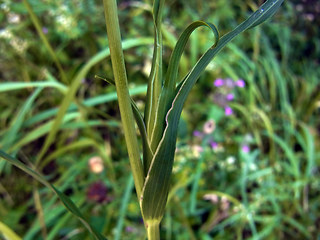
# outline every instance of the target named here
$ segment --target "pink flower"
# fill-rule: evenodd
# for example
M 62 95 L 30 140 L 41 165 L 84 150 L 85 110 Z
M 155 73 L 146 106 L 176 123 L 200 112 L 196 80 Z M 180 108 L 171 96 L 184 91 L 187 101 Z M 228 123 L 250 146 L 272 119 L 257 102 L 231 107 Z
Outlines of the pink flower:
M 225 108 L 225 115 L 228 116 L 232 115 L 233 113 L 233 111 L 231 107 L 227 106 Z
M 219 87 L 220 87 L 224 85 L 224 80 L 219 78 L 220 79 L 216 79 L 214 82 L 214 86 Z
M 250 151 L 250 147 L 247 145 L 242 145 L 242 148 L 241 148 L 244 153 L 249 153 Z
M 234 99 L 234 95 L 231 93 L 230 93 L 226 95 L 226 99 L 229 101 L 232 101 Z
M 241 79 L 240 79 L 236 81 L 236 85 L 241 88 L 244 88 L 245 86 L 245 81 Z
M 101 157 L 97 156 L 95 156 L 89 159 L 89 167 L 91 171 L 92 172 L 97 174 L 102 172 L 104 169 L 103 161 Z
M 210 134 L 214 131 L 216 126 L 215 121 L 211 119 L 212 120 L 208 120 L 204 125 L 203 128 L 203 132 L 206 134 Z
M 193 133 L 194 136 L 196 137 L 200 137 L 200 139 L 203 135 L 203 133 L 199 131 L 195 130 Z
M 210 141 L 210 143 L 209 143 L 212 149 L 215 150 L 218 148 L 218 143 L 214 141 Z

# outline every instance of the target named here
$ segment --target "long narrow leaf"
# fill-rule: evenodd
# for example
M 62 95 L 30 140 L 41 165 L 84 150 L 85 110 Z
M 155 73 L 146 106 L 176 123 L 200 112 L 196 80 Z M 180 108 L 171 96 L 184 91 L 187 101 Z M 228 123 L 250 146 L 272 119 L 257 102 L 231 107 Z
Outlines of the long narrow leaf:
M 153 14 L 155 31 L 154 42 L 154 48 L 152 64 L 151 71 L 148 81 L 147 99 L 145 109 L 145 115 L 144 113 L 146 128 L 147 128 L 147 132 L 149 136 L 152 131 L 154 124 L 155 117 L 160 95 L 162 83 L 162 40 L 161 25 L 162 11 L 165 0 L 155 0 L 153 6 Z
M 7 133 L 5 134 L 4 139 L 3 145 L 3 149 L 6 150 L 12 145 L 17 136 L 17 135 L 21 128 L 26 115 L 30 110 L 32 107 L 34 101 L 40 93 L 41 92 L 43 88 L 42 87 L 37 89 L 36 89 L 24 104 L 23 106 L 16 117 Z
M 0 83 L 0 92 L 4 92 L 22 89 L 33 87 L 50 87 L 58 89 L 60 92 L 65 93 L 66 93 L 67 89 L 68 88 L 64 85 L 58 82 L 48 81 L 42 81 L 40 82 L 10 82 Z
M 175 47 L 171 55 L 166 76 L 163 87 L 161 93 L 157 112 L 156 113 L 156 120 L 151 136 L 151 149 L 155 150 L 162 136 L 164 127 L 164 119 L 167 112 L 174 97 L 175 90 L 180 60 L 183 53 L 186 45 L 190 36 L 198 27 L 205 26 L 209 28 L 214 34 L 215 38 L 215 42 L 212 47 L 216 46 L 219 40 L 219 33 L 217 29 L 213 24 L 202 21 L 195 21 L 186 28 L 183 32 L 179 38 Z M 151 164 L 149 162 L 148 166 Z
M 6 225 L 0 221 L 0 234 L 4 236 L 6 239 L 13 240 L 21 240 L 22 238 L 18 236 L 15 232 Z
M 97 232 L 94 228 L 82 215 L 80 211 L 70 198 L 69 198 L 57 189 L 51 184 L 42 176 L 34 170 L 27 166 L 21 162 L 2 151 L 0 149 L 0 157 L 12 164 L 31 176 L 36 180 L 38 181 L 53 191 L 62 202 L 65 207 L 80 220 L 93 236 L 98 240 L 105 240 L 106 238 L 102 236 L 99 232 Z
M 166 116 L 166 126 L 162 138 L 156 151 L 149 170 L 142 193 L 141 202 L 143 216 L 146 221 L 160 221 L 164 213 L 169 186 L 169 182 L 172 170 L 174 156 L 178 125 L 183 106 L 190 91 L 200 75 L 216 54 L 230 41 L 239 34 L 257 23 L 260 23 L 273 13 L 279 7 L 283 0 L 279 0 L 277 1 L 267 1 L 254 13 L 250 17 L 229 33 L 222 37 L 215 48 L 210 48 L 202 57 L 191 71 L 184 79 L 176 91 L 176 96 L 172 102 L 172 106 L 169 110 Z
M 128 206 L 131 195 L 131 193 L 134 187 L 134 183 L 132 175 L 131 174 L 128 178 L 125 191 L 122 199 L 120 211 L 119 216 L 117 223 L 114 240 L 119 240 L 121 239 L 121 235 L 123 231 L 123 226 L 124 220 L 126 216 Z

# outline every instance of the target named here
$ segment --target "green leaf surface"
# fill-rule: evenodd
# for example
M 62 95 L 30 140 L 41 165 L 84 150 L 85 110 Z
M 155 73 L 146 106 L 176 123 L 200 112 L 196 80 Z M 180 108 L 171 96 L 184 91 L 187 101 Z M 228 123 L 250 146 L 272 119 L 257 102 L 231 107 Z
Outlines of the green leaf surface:
M 80 220 L 83 224 L 95 238 L 95 239 L 100 240 L 105 240 L 106 238 L 104 237 L 98 232 L 90 224 L 82 215 L 80 211 L 76 205 L 72 202 L 73 201 L 57 189 L 51 184 L 47 181 L 46 181 L 44 177 L 37 172 L 11 156 L 0 150 L 0 157 L 17 167 L 47 187 L 53 191 L 62 202 L 65 207 Z
M 212 59 L 226 44 L 239 34 L 247 29 L 256 25 L 256 23 L 261 23 L 274 13 L 283 1 L 284 0 L 279 0 L 277 1 L 267 1 L 255 12 L 251 16 L 232 31 L 222 37 L 218 43 L 214 48 L 210 48 L 201 58 L 190 72 L 178 86 L 176 91 L 176 95 L 166 116 L 166 127 L 153 159 L 147 176 L 145 182 L 141 198 L 141 204 L 143 216 L 146 222 L 161 221 L 165 208 L 169 187 L 170 178 L 172 170 L 178 126 L 180 117 L 184 103 L 191 89 L 201 74 Z

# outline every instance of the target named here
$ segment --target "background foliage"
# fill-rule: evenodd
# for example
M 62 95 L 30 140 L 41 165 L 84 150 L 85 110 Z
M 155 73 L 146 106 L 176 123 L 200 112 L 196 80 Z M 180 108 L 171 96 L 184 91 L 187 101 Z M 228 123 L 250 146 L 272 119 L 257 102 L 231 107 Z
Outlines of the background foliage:
M 318 239 L 320 204 L 319 198 L 320 126 L 319 115 L 320 97 L 319 38 L 320 4 L 316 1 L 286 1 L 274 18 L 261 26 L 239 36 L 216 57 L 201 77 L 188 100 L 181 119 L 172 186 L 167 209 L 161 230 L 166 239 Z M 116 101 L 115 88 L 93 76 L 112 77 L 111 63 L 106 50 L 107 40 L 101 2 L 92 0 L 46 1 L 28 0 L 38 21 L 34 20 L 24 1 L 2 1 L 0 7 L 0 148 L 6 151 L 40 172 L 61 191 L 70 196 L 93 225 L 106 236 L 112 239 L 143 239 L 145 233 L 133 187 Z M 70 214 L 50 191 L 14 167 L 0 159 L 0 237 L 11 230 L 24 239 L 87 239 L 88 234 L 79 221 Z M 120 16 L 130 88 L 142 112 L 147 76 L 151 63 L 153 27 L 151 13 L 151 1 L 119 1 Z M 165 44 L 165 64 L 179 35 L 188 23 L 200 19 L 214 23 L 223 34 L 232 29 L 262 3 L 257 1 L 192 1 L 168 0 L 165 9 L 163 33 Z M 183 60 L 179 74 L 184 75 L 210 45 L 212 35 L 204 29 L 193 34 Z M 73 102 L 66 112 L 57 111 L 71 102 Z M 63 120 L 60 126 L 53 123 L 59 117 Z M 44 148 L 48 134 L 52 139 Z M 100 157 L 94 162 L 91 157 Z M 103 170 L 99 169 L 102 160 Z

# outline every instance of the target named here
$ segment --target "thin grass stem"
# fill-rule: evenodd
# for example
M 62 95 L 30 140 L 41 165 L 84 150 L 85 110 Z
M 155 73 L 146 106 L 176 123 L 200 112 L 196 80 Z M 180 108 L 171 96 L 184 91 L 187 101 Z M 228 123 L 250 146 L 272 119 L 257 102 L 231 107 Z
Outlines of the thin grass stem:
M 128 89 L 126 70 L 125 66 L 124 61 L 118 17 L 116 0 L 103 0 L 108 37 L 109 43 L 111 56 L 112 66 L 114 74 L 116 89 L 118 97 L 119 107 L 124 131 L 125 139 L 127 146 L 131 167 L 133 174 L 136 189 L 138 198 L 140 198 L 142 190 L 144 183 L 144 173 L 142 163 L 140 159 L 140 155 L 138 141 L 135 128 L 134 121 L 133 111 L 131 105 L 130 97 Z

